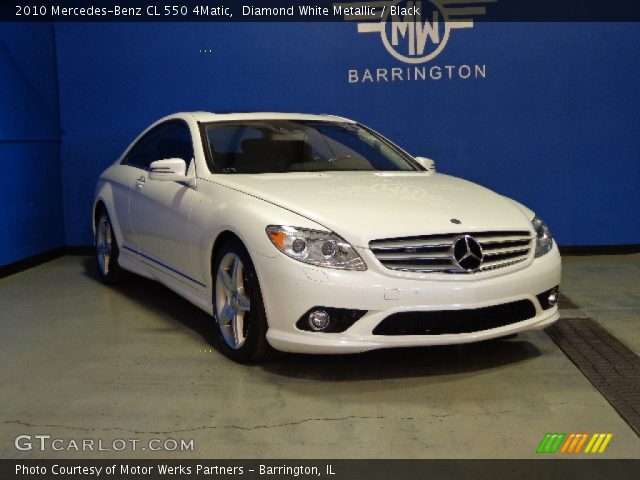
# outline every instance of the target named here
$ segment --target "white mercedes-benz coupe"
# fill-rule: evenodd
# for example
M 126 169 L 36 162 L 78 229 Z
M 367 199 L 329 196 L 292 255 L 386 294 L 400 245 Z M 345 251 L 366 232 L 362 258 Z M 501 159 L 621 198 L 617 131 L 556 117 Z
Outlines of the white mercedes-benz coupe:
M 465 343 L 510 335 L 527 329 L 542 329 L 558 319 L 557 299 L 562 267 L 559 251 L 545 223 L 525 206 L 468 181 L 437 173 L 432 160 L 412 156 L 373 130 L 351 120 L 334 116 L 274 113 L 217 114 L 200 112 L 175 114 L 162 119 L 144 131 L 100 177 L 97 184 L 92 218 L 99 272 L 105 283 L 115 283 L 128 271 L 157 280 L 212 315 L 220 350 L 234 361 L 259 361 L 272 352 L 347 353 L 383 348 Z

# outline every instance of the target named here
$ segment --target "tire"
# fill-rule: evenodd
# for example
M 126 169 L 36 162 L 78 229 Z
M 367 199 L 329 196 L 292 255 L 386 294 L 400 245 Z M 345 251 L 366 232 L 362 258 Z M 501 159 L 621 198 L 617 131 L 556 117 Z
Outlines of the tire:
M 212 262 L 213 296 L 215 338 L 218 348 L 225 356 L 239 363 L 258 362 L 272 356 L 275 351 L 269 344 L 266 338 L 268 325 L 259 283 L 255 269 L 247 250 L 239 240 L 232 239 L 225 242 L 217 251 Z
M 119 248 L 115 237 L 110 219 L 106 211 L 103 211 L 100 216 L 96 224 L 95 233 L 96 262 L 101 280 L 106 284 L 113 285 L 122 282 L 126 277 L 126 272 L 118 265 Z

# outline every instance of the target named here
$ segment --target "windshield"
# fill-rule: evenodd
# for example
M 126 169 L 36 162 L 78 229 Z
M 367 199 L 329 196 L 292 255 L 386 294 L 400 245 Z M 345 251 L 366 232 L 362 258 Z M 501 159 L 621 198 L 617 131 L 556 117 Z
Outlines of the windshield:
M 375 133 L 357 124 L 344 122 L 287 120 L 253 120 L 205 124 L 204 129 L 205 138 L 209 145 L 210 159 L 215 173 L 265 173 L 343 171 L 415 171 L 419 169 L 403 151 Z

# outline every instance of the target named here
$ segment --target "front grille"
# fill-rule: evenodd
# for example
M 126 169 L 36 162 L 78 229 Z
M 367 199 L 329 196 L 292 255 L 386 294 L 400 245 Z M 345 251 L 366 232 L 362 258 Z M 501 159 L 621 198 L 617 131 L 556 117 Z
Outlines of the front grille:
M 495 306 L 466 310 L 453 310 L 397 313 L 391 315 L 378 324 L 373 331 L 374 335 L 396 336 L 409 335 L 434 335 L 470 333 L 493 329 L 523 321 L 534 317 L 536 313 L 533 303 L 527 299 Z
M 481 232 L 459 233 L 386 239 L 371 241 L 368 246 L 380 262 L 389 269 L 407 271 L 464 274 L 490 270 L 509 266 L 526 260 L 531 252 L 533 240 L 532 234 L 527 231 L 503 231 L 501 232 Z M 473 270 L 466 270 L 457 265 L 453 252 L 453 244 L 466 234 L 476 240 L 481 246 L 483 255 L 482 262 L 478 268 Z

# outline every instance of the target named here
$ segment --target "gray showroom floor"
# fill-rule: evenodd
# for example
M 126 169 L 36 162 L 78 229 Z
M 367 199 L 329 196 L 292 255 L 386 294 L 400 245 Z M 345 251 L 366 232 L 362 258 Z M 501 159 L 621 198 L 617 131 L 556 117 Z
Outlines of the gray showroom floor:
M 544 332 L 527 332 L 509 340 L 464 346 L 385 351 L 353 356 L 287 356 L 262 365 L 240 367 L 209 348 L 209 317 L 163 287 L 141 279 L 119 289 L 105 287 L 96 279 L 92 258 L 65 257 L 0 280 L 0 457 L 181 458 L 201 457 L 214 458 L 532 458 L 545 432 L 612 432 L 614 436 L 603 457 L 640 458 L 640 439 Z M 640 352 L 640 255 L 617 256 L 566 257 L 563 290 L 581 309 L 562 313 L 568 316 L 592 316 L 636 352 Z M 66 440 L 94 439 L 110 446 L 113 439 L 194 439 L 194 452 L 164 452 L 136 451 L 87 453 L 15 450 L 13 439 L 20 434 L 46 434 Z

